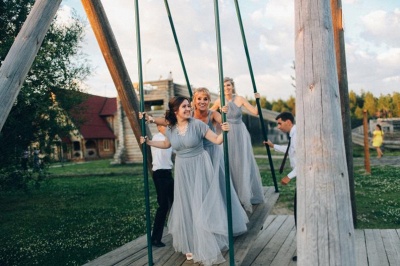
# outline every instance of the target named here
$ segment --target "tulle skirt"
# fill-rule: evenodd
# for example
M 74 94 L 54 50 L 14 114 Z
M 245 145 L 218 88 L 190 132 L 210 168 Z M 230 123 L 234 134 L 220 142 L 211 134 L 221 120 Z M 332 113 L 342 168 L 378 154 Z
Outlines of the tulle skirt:
M 251 141 L 250 135 L 244 123 L 230 123 L 230 130 L 227 135 L 228 139 L 229 162 L 232 181 L 238 196 L 241 203 L 247 211 L 252 212 L 252 204 L 259 204 L 264 202 L 264 198 L 263 191 L 259 169 L 254 156 Z
M 241 204 L 237 194 L 233 186 L 232 180 L 230 180 L 231 201 L 232 217 L 232 227 L 233 235 L 237 236 L 246 232 L 247 230 L 247 224 L 249 220 L 247 215 Z M 215 174 L 219 180 L 219 184 L 222 196 L 222 197 L 226 206 L 226 190 L 225 169 L 223 149 L 222 145 L 208 145 L 203 148 L 209 153 L 214 169 Z
M 226 214 L 226 207 L 220 191 L 219 179 L 215 175 L 213 166 L 210 157 L 205 150 L 198 155 L 191 157 L 176 156 L 174 174 L 174 202 L 169 215 L 168 224 L 168 229 L 172 236 L 173 240 L 173 246 L 176 251 L 184 253 L 193 253 L 193 260 L 207 265 L 217 264 L 225 261 L 220 250 L 228 250 L 228 232 Z

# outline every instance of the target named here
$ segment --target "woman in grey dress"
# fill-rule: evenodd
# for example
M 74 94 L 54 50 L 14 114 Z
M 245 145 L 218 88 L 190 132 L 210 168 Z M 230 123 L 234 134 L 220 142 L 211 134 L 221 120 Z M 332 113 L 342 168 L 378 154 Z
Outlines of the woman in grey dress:
M 184 97 L 173 97 L 169 103 L 169 109 L 166 113 L 165 119 L 169 124 L 164 141 L 152 141 L 141 137 L 142 144 L 145 140 L 148 145 L 160 148 L 167 148 L 172 146 L 176 153 L 174 173 L 174 201 L 168 220 L 168 229 L 172 236 L 175 250 L 186 254 L 187 258 L 206 265 L 218 264 L 225 261 L 220 250 L 228 249 L 228 232 L 226 216 L 226 207 L 220 191 L 219 180 L 215 178 L 214 169 L 209 154 L 203 149 L 203 139 L 205 138 L 215 144 L 221 144 L 223 140 L 223 135 L 217 135 L 204 123 L 191 117 L 191 107 L 188 99 Z M 225 131 L 229 131 L 229 125 L 226 123 L 220 127 Z
M 236 191 L 242 204 L 247 211 L 252 212 L 252 204 L 259 204 L 264 202 L 264 197 L 259 169 L 255 159 L 251 143 L 250 135 L 245 125 L 242 121 L 242 112 L 241 107 L 243 106 L 251 113 L 258 116 L 258 110 L 253 106 L 243 97 L 234 94 L 234 81 L 230 78 L 224 78 L 224 94 L 229 108 L 227 114 L 227 120 L 230 125 L 230 130 L 228 134 L 229 151 L 230 167 L 231 177 Z M 218 98 L 210 109 L 213 110 L 220 108 L 220 101 Z M 260 96 L 257 92 L 254 97 L 259 98 Z
M 211 101 L 211 96 L 207 88 L 198 88 L 194 90 L 193 97 L 193 117 L 202 121 L 207 124 L 212 131 L 216 133 L 216 126 L 222 123 L 222 118 L 220 113 L 215 111 L 209 110 L 209 106 Z M 209 154 L 214 167 L 215 174 L 220 182 L 220 187 L 223 199 L 226 199 L 225 169 L 223 149 L 222 150 L 222 145 L 216 145 L 208 140 L 203 138 L 203 144 L 204 148 Z M 246 225 L 249 221 L 247 215 L 242 206 L 231 181 L 231 199 L 232 215 L 233 219 L 232 223 L 233 231 L 233 235 L 236 236 L 241 234 L 247 231 L 247 227 Z

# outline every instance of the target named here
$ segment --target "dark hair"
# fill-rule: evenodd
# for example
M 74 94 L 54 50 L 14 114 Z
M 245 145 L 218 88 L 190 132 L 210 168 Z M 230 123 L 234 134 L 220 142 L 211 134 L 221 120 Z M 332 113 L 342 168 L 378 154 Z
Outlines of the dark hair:
M 380 124 L 375 125 L 378 127 L 381 132 L 382 130 L 382 126 L 381 128 Z
M 284 121 L 290 120 L 292 123 L 293 124 L 295 123 L 294 116 L 293 117 L 292 113 L 288 112 L 283 112 L 279 114 L 275 119 L 276 120 L 280 119 Z
M 189 99 L 186 97 L 181 96 L 178 96 L 171 98 L 168 104 L 169 111 L 168 109 L 165 114 L 165 119 L 169 122 L 169 126 L 171 127 L 175 125 L 177 122 L 177 120 L 175 112 L 177 112 L 178 111 L 180 106 L 183 102 L 185 100 L 186 100 L 190 103 Z

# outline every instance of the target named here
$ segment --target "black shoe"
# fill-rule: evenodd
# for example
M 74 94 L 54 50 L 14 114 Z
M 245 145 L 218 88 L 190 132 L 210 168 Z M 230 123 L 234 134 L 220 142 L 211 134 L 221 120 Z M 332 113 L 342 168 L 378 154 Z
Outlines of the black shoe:
M 292 261 L 297 261 L 297 256 L 293 256 L 292 259 Z
M 166 246 L 163 242 L 154 240 L 153 239 L 152 244 L 153 246 L 158 247 L 165 247 Z

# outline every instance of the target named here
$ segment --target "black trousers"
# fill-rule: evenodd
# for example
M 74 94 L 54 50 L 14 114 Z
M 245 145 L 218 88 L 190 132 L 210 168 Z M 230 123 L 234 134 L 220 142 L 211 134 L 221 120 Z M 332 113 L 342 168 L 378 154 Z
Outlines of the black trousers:
M 172 177 L 172 171 L 169 169 L 161 169 L 153 172 L 153 180 L 155 185 L 157 196 L 157 201 L 159 206 L 156 212 L 153 228 L 152 237 L 151 236 L 152 241 L 160 242 L 163 234 L 163 231 L 167 215 L 169 210 L 172 205 L 173 201 L 174 187 L 174 181 Z
M 294 214 L 295 226 L 297 229 L 297 193 L 295 190 L 294 199 Z

